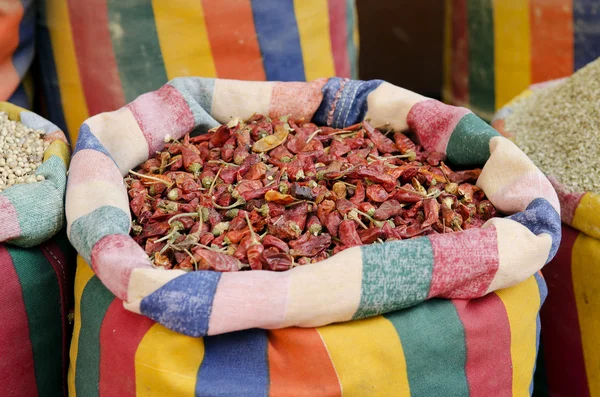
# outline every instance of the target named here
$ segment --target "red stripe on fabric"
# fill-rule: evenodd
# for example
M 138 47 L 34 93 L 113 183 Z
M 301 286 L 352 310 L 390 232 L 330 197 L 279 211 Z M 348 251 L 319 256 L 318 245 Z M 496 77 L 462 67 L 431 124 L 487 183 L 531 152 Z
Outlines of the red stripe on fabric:
M 563 223 L 570 225 L 572 224 L 575 212 L 581 200 L 585 193 L 579 192 L 575 193 L 571 192 L 553 176 L 548 176 L 548 178 L 555 190 L 557 194 L 560 203 L 561 209 L 561 219 Z
M 454 300 L 453 302 L 465 331 L 465 339 L 467 354 L 465 370 L 469 387 L 470 397 L 493 397 L 512 396 L 512 376 L 511 337 L 510 326 L 506 310 L 501 300 L 496 294 L 492 293 L 482 298 L 470 300 Z M 492 361 L 489 356 L 495 357 Z
M 579 233 L 577 230 L 563 224 L 562 229 L 562 240 L 558 251 L 553 260 L 544 267 L 543 271 L 548 290 L 548 295 L 541 311 L 542 339 L 548 383 L 550 395 L 590 397 L 586 372 L 577 307 L 574 292 L 571 268 L 572 249 Z
M 148 144 L 149 152 L 149 156 L 153 156 L 156 151 L 161 150 L 164 146 L 163 137 L 168 134 L 177 139 L 193 129 L 195 124 L 194 117 L 185 99 L 177 89 L 167 84 L 162 87 L 158 90 L 140 96 L 135 100 L 127 105 L 133 114 Z
M 530 29 L 531 51 L 531 83 L 536 83 L 568 76 L 573 72 L 574 66 L 573 21 L 573 9 L 572 0 L 530 0 Z
M 116 110 L 125 104 L 125 99 L 120 79 L 109 28 L 108 8 L 106 0 L 87 0 L 84 7 L 80 0 L 68 0 L 69 16 L 76 54 L 79 72 L 88 110 L 91 115 L 103 112 Z M 116 29 L 120 29 L 117 21 L 111 21 Z
M 35 374 L 33 351 L 30 338 L 28 318 L 23 297 L 23 291 L 11 257 L 4 245 L 0 245 L 0 277 L 2 284 L 0 291 L 0 388 L 6 396 L 37 396 L 38 392 Z
M 146 317 L 128 311 L 123 308 L 123 302 L 119 299 L 114 299 L 110 305 L 103 320 L 100 332 L 100 350 L 99 383 L 98 388 L 100 397 L 136 397 L 135 360 L 135 355 L 138 347 L 145 335 L 155 322 Z
M 322 340 L 315 328 L 287 328 L 279 330 L 273 330 L 268 333 L 268 345 L 269 377 L 270 381 L 269 392 L 269 397 L 283 397 L 338 396 L 342 395 L 341 387 L 331 360 Z
M 434 257 L 434 265 L 428 298 L 436 297 L 453 298 L 470 298 L 484 295 L 498 269 L 499 263 L 496 228 L 492 227 L 477 229 L 468 229 L 461 233 L 441 234 L 433 235 L 429 237 L 432 246 Z
M 454 101 L 459 104 L 463 104 L 468 102 L 469 84 L 469 52 L 468 33 L 467 28 L 468 24 L 467 17 L 467 0 L 457 0 L 453 2 L 452 11 L 452 34 L 451 38 L 452 54 L 451 65 L 452 87 L 452 93 Z
M 68 359 L 67 354 L 70 338 L 70 332 L 67 331 L 68 321 L 67 316 L 68 304 L 69 300 L 67 296 L 67 286 L 70 285 L 68 278 L 67 262 L 63 253 L 57 244 L 52 241 L 49 241 L 41 245 L 41 251 L 53 268 L 57 276 L 61 301 L 62 336 L 62 364 L 63 378 L 65 382 L 63 389 L 64 391 L 64 396 L 66 397 L 68 388 L 66 383 L 68 367 Z
M 407 122 L 410 129 L 416 132 L 421 143 L 428 151 L 436 151 L 442 153 L 446 153 L 448 142 L 454 130 L 462 118 L 467 114 L 471 113 L 467 108 L 450 106 L 433 99 L 429 99 L 417 103 L 413 105 L 407 116 Z
M 246 80 L 259 80 L 263 81 L 266 79 L 265 72 L 263 68 L 262 57 L 255 29 L 253 15 L 250 0 L 238 0 L 234 2 L 202 0 L 207 31 L 217 74 L 219 78 Z
M 332 50 L 334 61 L 336 76 L 340 77 L 349 78 L 351 77 L 350 63 L 347 46 L 348 40 L 348 30 L 346 24 L 346 0 L 328 0 L 330 36 Z

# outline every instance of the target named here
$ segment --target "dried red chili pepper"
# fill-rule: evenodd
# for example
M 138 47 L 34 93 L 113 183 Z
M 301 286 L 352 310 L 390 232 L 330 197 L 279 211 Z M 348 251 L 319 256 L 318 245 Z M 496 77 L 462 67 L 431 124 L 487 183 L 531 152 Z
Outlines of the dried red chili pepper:
M 339 224 L 338 234 L 340 239 L 348 248 L 354 246 L 362 245 L 362 242 L 360 236 L 357 231 L 355 222 L 350 220 L 344 220 Z
M 385 189 L 382 186 L 378 185 L 371 185 L 367 187 L 366 191 L 366 195 L 369 199 L 373 201 L 373 202 L 382 203 L 387 200 L 389 196 Z

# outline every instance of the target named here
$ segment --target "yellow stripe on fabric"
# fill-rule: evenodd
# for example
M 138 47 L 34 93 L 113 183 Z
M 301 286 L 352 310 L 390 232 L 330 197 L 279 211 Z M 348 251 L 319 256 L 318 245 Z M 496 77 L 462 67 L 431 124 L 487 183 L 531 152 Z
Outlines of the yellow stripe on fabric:
M 30 108 L 34 107 L 33 106 L 34 90 L 34 80 L 31 73 L 27 73 L 24 78 L 22 82 L 28 101 Z
M 451 68 L 452 56 L 452 0 L 445 0 L 445 10 L 444 33 L 444 45 L 443 52 L 444 69 L 443 90 L 442 94 L 444 102 L 449 102 L 452 94 Z
M 328 0 L 294 0 L 294 7 L 301 45 L 306 80 L 309 81 L 323 77 L 331 77 L 335 75 L 335 70 L 329 28 L 329 21 Z
M 317 329 L 327 349 L 339 379 L 343 396 L 410 396 L 410 391 L 403 348 L 395 328 L 392 323 L 381 316 L 373 317 L 374 318 L 325 326 Z
M 580 202 L 575 211 L 572 223 L 573 227 L 595 238 L 600 239 L 600 195 L 593 194 L 588 192 L 581 198 Z
M 494 61 L 495 77 L 496 109 L 501 108 L 519 93 L 530 85 L 531 77 L 529 0 L 494 0 L 493 5 L 494 25 Z
M 6 112 L 8 116 L 9 119 L 15 121 L 20 121 L 20 113 L 26 110 L 18 106 L 8 102 L 0 101 L 0 111 Z
M 60 158 L 65 164 L 68 167 L 70 156 L 70 151 L 68 145 L 63 142 L 59 140 L 55 140 L 47 148 L 44 153 L 43 162 L 47 161 L 50 157 L 54 155 Z
M 159 41 L 168 79 L 184 76 L 216 77 L 216 71 L 207 32 L 204 12 L 201 0 L 178 0 L 175 5 L 171 1 L 153 0 L 152 4 Z
M 509 321 L 511 337 L 511 351 L 513 380 L 512 397 L 530 396 L 529 389 L 532 379 L 536 357 L 537 329 L 536 321 L 540 305 L 540 298 L 539 291 L 535 277 L 531 277 L 514 287 L 497 291 L 496 292 L 504 304 Z
M 81 318 L 80 307 L 83 291 L 87 284 L 94 275 L 95 274 L 81 256 L 77 256 L 77 267 L 74 286 L 75 309 L 74 314 L 74 326 L 70 349 L 70 365 L 68 375 L 68 391 L 69 396 L 74 397 L 76 396 L 75 380 L 76 376 L 76 365 L 78 353 L 79 342 L 79 338 L 81 327 Z
M 600 395 L 600 339 L 600 289 L 599 285 L 600 275 L 600 241 L 580 233 L 575 242 L 572 249 L 571 265 L 572 279 L 576 301 L 583 352 L 587 375 L 590 395 L 595 396 Z
M 137 397 L 194 397 L 197 375 L 204 356 L 204 344 L 202 338 L 193 338 L 172 331 L 159 324 L 154 324 L 143 338 L 137 349 L 135 357 L 135 373 Z
M 64 113 L 68 130 L 71 137 L 71 142 L 75 142 L 81 122 L 89 117 L 88 110 L 80 78 L 68 10 L 67 4 L 67 0 L 47 0 L 47 21 L 52 45 L 52 49 L 54 57 L 63 107 L 70 109 Z

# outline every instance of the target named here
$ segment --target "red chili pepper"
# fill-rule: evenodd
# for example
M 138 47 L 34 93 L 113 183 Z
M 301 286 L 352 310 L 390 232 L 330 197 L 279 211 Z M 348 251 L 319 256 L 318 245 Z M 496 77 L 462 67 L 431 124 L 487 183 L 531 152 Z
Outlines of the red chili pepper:
M 317 255 L 326 249 L 331 245 L 331 237 L 328 233 L 324 233 L 318 236 L 313 236 L 307 233 L 308 237 L 305 241 L 300 244 L 295 245 L 290 251 L 291 256 L 312 257 Z
M 368 122 L 364 121 L 363 126 L 370 140 L 373 141 L 379 152 L 384 153 L 391 153 L 397 151 L 397 149 L 393 141 L 381 133 L 371 126 Z
M 338 233 L 338 229 L 340 224 L 342 220 L 342 218 L 338 212 L 334 211 L 329 214 L 324 224 L 327 229 L 332 236 L 337 237 Z
M 375 211 L 373 218 L 382 221 L 393 217 L 402 214 L 403 210 L 401 204 L 397 200 L 391 199 L 382 203 Z
M 376 241 L 381 238 L 385 238 L 385 235 L 382 228 L 376 227 L 372 227 L 367 229 L 358 230 L 358 234 L 363 245 L 364 244 L 370 244 Z
M 201 248 L 195 248 L 192 253 L 198 264 L 198 270 L 214 270 L 220 272 L 226 272 L 237 271 L 242 268 L 242 263 L 236 258 L 232 256 Z
M 421 226 L 424 228 L 434 225 L 439 219 L 440 205 L 435 198 L 430 198 L 423 201 L 423 208 L 425 216 L 425 220 Z
M 459 171 L 448 174 L 448 179 L 452 182 L 459 184 L 469 181 L 476 182 L 480 175 L 482 171 L 481 169 L 475 169 L 473 170 Z
M 355 222 L 350 220 L 345 220 L 340 223 L 338 231 L 339 238 L 347 247 L 351 247 L 355 246 L 362 245 L 362 242 L 360 236 L 357 231 Z
M 410 152 L 416 153 L 416 146 L 414 142 L 401 132 L 395 132 L 394 135 L 395 146 L 401 154 L 406 154 Z
M 387 200 L 389 196 L 385 189 L 382 186 L 378 185 L 371 185 L 367 187 L 366 191 L 366 195 L 371 201 L 381 203 Z
M 288 252 L 289 248 L 287 244 L 282 240 L 277 238 L 277 237 L 267 234 L 263 239 L 263 244 L 265 248 L 269 248 L 273 247 L 278 249 L 281 252 Z
M 283 253 L 279 252 L 275 247 L 265 248 L 261 256 L 262 260 L 268 270 L 277 271 L 283 271 L 288 270 L 292 267 L 293 263 L 293 257 L 287 253 Z
M 230 137 L 231 133 L 230 129 L 225 125 L 221 125 L 212 136 L 210 139 L 210 144 L 214 147 L 220 147 L 224 145 Z

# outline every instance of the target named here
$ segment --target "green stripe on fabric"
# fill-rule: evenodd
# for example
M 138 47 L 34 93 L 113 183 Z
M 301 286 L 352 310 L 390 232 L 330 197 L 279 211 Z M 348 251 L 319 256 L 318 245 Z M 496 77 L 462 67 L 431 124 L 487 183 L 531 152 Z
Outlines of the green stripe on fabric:
M 32 184 L 22 184 L 14 186 L 3 193 L 15 207 L 21 231 L 21 236 L 11 241 L 12 244 L 24 247 L 32 247 L 41 243 L 49 238 L 59 231 L 64 224 L 64 197 L 66 185 L 66 165 L 58 156 L 52 156 L 38 168 L 35 175 L 43 175 L 47 180 Z
M 479 114 L 487 119 L 491 119 L 495 110 L 495 82 L 494 59 L 494 32 L 493 9 L 492 0 L 467 0 L 468 37 L 469 57 L 469 101 L 473 111 Z
M 433 299 L 411 308 L 387 314 L 383 316 L 392 323 L 398 333 L 404 352 L 411 397 L 450 396 L 469 396 L 469 392 L 465 369 L 466 361 L 466 346 L 464 329 L 452 301 L 446 300 Z
M 129 231 L 130 223 L 128 215 L 121 209 L 111 206 L 103 206 L 77 219 L 72 223 L 70 231 L 70 241 L 75 248 L 88 264 L 91 264 L 91 252 L 95 244 L 102 238 L 108 235 L 117 234 L 128 235 Z
M 27 313 L 30 337 L 33 353 L 36 380 L 39 397 L 46 396 L 50 397 L 62 395 L 63 391 L 62 372 L 63 368 L 62 361 L 62 328 L 61 299 L 59 286 L 56 274 L 52 266 L 38 248 L 27 249 L 11 246 L 6 246 L 11 257 L 22 288 L 24 302 Z
M 96 276 L 93 276 L 84 288 L 80 304 L 81 324 L 78 346 L 78 352 L 76 365 L 75 386 L 78 396 L 95 397 L 99 395 L 98 391 L 99 379 L 100 357 L 100 334 L 101 326 L 107 311 L 110 305 L 115 298 Z
M 469 113 L 462 118 L 454 129 L 450 138 L 446 149 L 448 160 L 455 165 L 483 165 L 490 158 L 490 140 L 496 136 L 500 136 L 500 134 L 480 118 L 471 113 Z
M 107 0 L 108 13 L 111 24 L 110 30 L 113 47 L 125 96 L 126 102 L 130 102 L 140 95 L 158 89 L 168 81 L 156 28 L 153 9 L 151 1 L 143 0 Z M 184 41 L 192 38 L 180 38 Z
M 416 239 L 390 242 L 383 244 L 374 244 L 361 247 L 363 265 L 361 297 L 359 307 L 352 318 L 356 319 L 368 317 L 410 306 L 422 301 L 427 298 L 433 270 L 433 251 L 429 238 L 422 237 Z
M 347 37 L 347 49 L 351 73 L 350 78 L 353 79 L 359 79 L 358 70 L 358 56 L 357 56 L 359 44 L 354 42 L 354 31 L 356 22 L 355 7 L 355 0 L 346 0 L 346 11 L 347 19 L 346 23 Z

